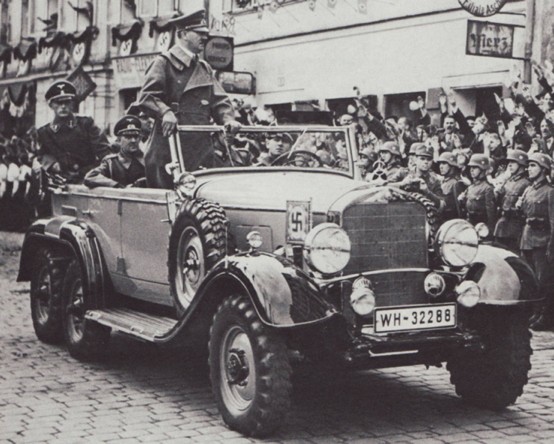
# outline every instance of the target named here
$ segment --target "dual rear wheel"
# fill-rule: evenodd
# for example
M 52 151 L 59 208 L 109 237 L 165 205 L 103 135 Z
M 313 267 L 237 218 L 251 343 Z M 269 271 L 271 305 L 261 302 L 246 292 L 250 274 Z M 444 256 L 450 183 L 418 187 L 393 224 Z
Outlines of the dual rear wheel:
M 64 257 L 63 252 L 54 248 L 40 248 L 35 257 L 33 277 L 31 281 L 31 312 L 35 333 L 40 340 L 47 343 L 59 343 L 64 341 L 71 356 L 81 360 L 87 360 L 96 358 L 101 354 L 107 345 L 110 335 L 110 329 L 106 327 L 85 319 L 86 303 L 85 288 L 80 264 L 76 258 Z

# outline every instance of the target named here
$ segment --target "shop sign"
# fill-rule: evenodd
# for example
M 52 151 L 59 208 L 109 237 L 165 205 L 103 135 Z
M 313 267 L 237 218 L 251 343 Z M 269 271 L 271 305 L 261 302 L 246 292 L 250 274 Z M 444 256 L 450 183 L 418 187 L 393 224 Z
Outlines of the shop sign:
M 513 48 L 514 26 L 510 25 L 496 23 L 468 20 L 466 44 L 466 55 L 484 56 L 506 58 L 512 58 L 513 54 Z
M 234 41 L 232 37 L 225 37 L 213 36 L 215 37 L 210 37 L 205 46 L 204 53 L 204 58 L 210 65 L 214 69 L 218 70 L 233 71 L 233 65 Z
M 114 58 L 112 63 L 114 74 L 115 82 L 118 89 L 138 87 L 142 86 L 146 70 L 155 58 L 158 53 L 154 53 L 150 54 L 145 54 L 137 56 L 131 56 Z
M 93 92 L 97 85 L 92 79 L 89 74 L 84 71 L 82 67 L 78 67 L 66 78 L 75 86 L 77 93 L 76 97 L 79 102 L 83 101 L 89 94 Z
M 250 95 L 255 94 L 255 79 L 252 73 L 246 72 L 233 72 L 219 71 L 215 74 L 218 79 L 227 93 L 238 94 L 245 94 Z
M 486 17 L 491 16 L 495 14 L 500 11 L 507 1 L 508 0 L 457 0 L 463 9 L 467 11 L 473 15 L 480 17 Z

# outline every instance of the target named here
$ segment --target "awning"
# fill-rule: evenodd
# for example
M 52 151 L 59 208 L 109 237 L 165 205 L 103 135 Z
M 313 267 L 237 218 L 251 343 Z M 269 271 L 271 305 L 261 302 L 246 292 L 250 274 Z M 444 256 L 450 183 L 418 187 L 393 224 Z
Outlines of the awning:
M 149 23 L 149 37 L 153 37 L 155 32 L 160 33 L 164 32 L 169 31 L 173 28 L 172 23 L 171 25 L 170 20 L 178 16 L 179 15 L 176 11 L 173 15 L 164 17 L 159 17 L 152 19 Z

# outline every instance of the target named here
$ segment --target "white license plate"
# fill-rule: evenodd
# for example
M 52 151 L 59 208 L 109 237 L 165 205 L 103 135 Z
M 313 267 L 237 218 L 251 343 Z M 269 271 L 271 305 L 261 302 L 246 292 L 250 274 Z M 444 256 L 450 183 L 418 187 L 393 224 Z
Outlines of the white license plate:
M 404 307 L 395 307 L 379 308 L 374 311 L 374 331 L 377 333 L 396 332 L 416 330 L 442 329 L 455 327 L 457 323 L 457 308 L 456 304 L 438 304 L 434 305 L 423 305 Z

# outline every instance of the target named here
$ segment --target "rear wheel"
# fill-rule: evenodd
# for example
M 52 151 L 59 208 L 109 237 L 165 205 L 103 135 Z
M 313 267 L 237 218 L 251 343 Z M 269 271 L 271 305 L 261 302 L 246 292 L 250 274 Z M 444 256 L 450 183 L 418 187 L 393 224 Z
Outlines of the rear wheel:
M 71 356 L 77 359 L 84 360 L 88 360 L 96 358 L 103 353 L 107 345 L 110 335 L 110 329 L 93 321 L 85 319 L 86 305 L 85 294 L 80 264 L 74 258 L 69 265 L 64 282 L 63 291 L 63 329 L 66 345 Z
M 30 302 L 33 325 L 37 338 L 42 341 L 48 343 L 59 343 L 63 339 L 62 318 L 62 287 L 64 275 L 60 261 L 56 261 L 54 249 L 49 248 L 42 248 L 37 251 L 33 267 L 33 274 L 31 279 Z
M 484 342 L 484 350 L 478 352 L 462 351 L 448 361 L 447 367 L 451 375 L 451 382 L 455 385 L 456 391 L 464 400 L 477 406 L 494 410 L 499 410 L 515 402 L 518 397 L 523 393 L 523 388 L 528 381 L 528 373 L 531 367 L 530 358 L 532 351 L 530 343 L 531 337 L 528 316 L 524 313 L 513 313 L 508 315 L 503 313 L 495 313 L 482 319 L 478 327 Z
M 240 296 L 233 296 L 226 299 L 219 307 L 214 317 L 210 333 L 209 350 L 210 377 L 215 398 L 224 421 L 231 428 L 249 436 L 265 436 L 272 432 L 281 424 L 290 405 L 291 379 L 291 370 L 285 343 L 279 335 L 269 330 L 261 323 L 248 299 Z

